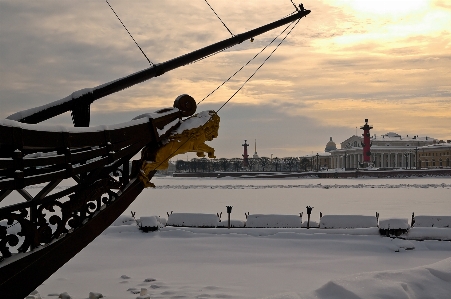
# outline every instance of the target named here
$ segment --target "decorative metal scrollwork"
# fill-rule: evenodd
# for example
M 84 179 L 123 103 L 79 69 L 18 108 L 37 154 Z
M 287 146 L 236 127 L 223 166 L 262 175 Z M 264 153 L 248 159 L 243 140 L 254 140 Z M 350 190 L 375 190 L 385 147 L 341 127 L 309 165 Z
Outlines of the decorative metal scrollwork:
M 83 189 L 64 198 L 40 204 L 34 201 L 30 202 L 30 206 L 26 208 L 22 208 L 4 215 L 0 216 L 0 262 L 14 253 L 23 253 L 43 245 L 51 243 L 54 240 L 80 227 L 99 212 L 105 204 L 105 207 L 114 201 L 116 194 L 110 189 L 119 189 L 121 184 L 112 178 L 108 177 L 100 179 Z M 10 231 L 14 225 L 14 232 Z

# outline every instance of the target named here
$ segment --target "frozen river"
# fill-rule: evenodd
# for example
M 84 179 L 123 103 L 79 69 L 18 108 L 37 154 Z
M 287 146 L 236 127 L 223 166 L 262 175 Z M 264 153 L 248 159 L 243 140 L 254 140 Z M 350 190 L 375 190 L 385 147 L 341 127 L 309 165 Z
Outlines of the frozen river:
M 130 210 L 137 212 L 137 216 L 154 215 L 165 217 L 167 212 L 217 213 L 223 212 L 223 218 L 228 204 L 232 206 L 232 219 L 244 220 L 246 211 L 252 214 L 297 214 L 305 211 L 307 205 L 314 206 L 312 220 L 318 220 L 320 211 L 323 215 L 340 214 L 375 215 L 378 211 L 381 218 L 410 218 L 413 211 L 417 215 L 451 215 L 451 178 L 440 178 L 370 179 L 251 179 L 230 178 L 209 179 L 158 177 L 153 179 L 157 189 L 146 189 L 135 201 L 130 207 Z

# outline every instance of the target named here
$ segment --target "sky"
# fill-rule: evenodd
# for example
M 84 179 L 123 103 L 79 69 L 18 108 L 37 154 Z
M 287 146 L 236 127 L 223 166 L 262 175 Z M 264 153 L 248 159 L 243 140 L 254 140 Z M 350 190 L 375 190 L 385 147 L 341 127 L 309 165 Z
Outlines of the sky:
M 374 128 L 372 134 L 381 135 L 391 131 L 404 135 L 431 136 L 440 139 L 451 139 L 449 124 L 451 120 L 451 33 L 451 4 L 444 0 L 310 0 L 303 3 L 312 13 L 303 19 L 260 70 L 219 113 L 221 120 L 219 137 L 210 143 L 216 150 L 217 157 L 240 157 L 244 151 L 242 145 L 247 139 L 253 154 L 255 139 L 259 156 L 289 157 L 322 152 L 330 136 L 338 144 L 354 134 L 367 117 Z M 63 98 L 77 90 L 96 86 L 147 68 L 149 64 L 115 16 L 105 1 L 47 1 L 0 0 L 0 118 Z M 214 56 L 178 69 L 97 101 L 91 107 L 91 125 L 114 124 L 128 121 L 140 114 L 171 106 L 176 96 L 186 93 L 200 101 L 283 31 L 281 27 Z M 229 37 L 229 33 L 203 0 L 184 1 L 166 0 L 129 1 L 109 0 L 112 6 L 152 62 L 160 63 Z M 238 34 L 284 17 L 295 10 L 290 0 L 229 1 L 207 0 L 232 32 Z M 275 47 L 271 45 L 252 63 L 225 85 L 199 105 L 198 111 L 217 109 L 243 84 Z M 46 122 L 57 125 L 71 125 L 70 113 L 66 113 Z

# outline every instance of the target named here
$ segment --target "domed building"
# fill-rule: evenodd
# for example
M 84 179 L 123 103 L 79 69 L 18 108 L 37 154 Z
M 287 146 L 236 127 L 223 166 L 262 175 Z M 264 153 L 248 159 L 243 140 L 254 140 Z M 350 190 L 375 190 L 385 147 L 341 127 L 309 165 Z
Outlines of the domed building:
M 330 137 L 330 141 L 326 144 L 325 152 L 329 152 L 333 150 L 336 150 L 337 149 L 336 144 L 332 139 L 332 137 Z

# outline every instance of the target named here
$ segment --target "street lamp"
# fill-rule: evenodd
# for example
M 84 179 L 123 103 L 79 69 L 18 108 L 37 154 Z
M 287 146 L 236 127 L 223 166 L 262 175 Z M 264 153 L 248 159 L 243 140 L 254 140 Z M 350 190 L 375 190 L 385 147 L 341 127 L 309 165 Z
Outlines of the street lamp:
M 417 170 L 418 168 L 418 147 L 416 147 L 415 150 L 415 154 L 416 166 L 415 164 Z
M 230 216 L 232 209 L 233 206 L 226 206 L 228 215 L 228 229 L 230 229 L 230 223 L 231 225 L 230 220 Z
M 307 211 L 307 217 L 308 215 L 307 225 L 307 229 L 309 229 L 310 219 L 310 217 L 313 207 L 309 206 L 306 207 Z
M 412 152 L 413 151 L 409 150 L 409 158 L 410 160 L 409 165 L 409 169 L 412 169 L 412 164 L 411 166 L 412 162 L 412 159 L 411 154 L 412 156 Z
M 347 154 L 345 151 L 344 156 L 344 169 L 346 172 L 347 163 L 346 162 L 347 158 Z
M 317 173 L 319 170 L 319 154 L 318 153 L 316 154 L 317 160 Z
M 405 169 L 407 170 L 408 165 L 407 167 L 408 161 L 408 153 L 406 153 L 408 152 L 404 153 L 405 161 L 406 162 Z

